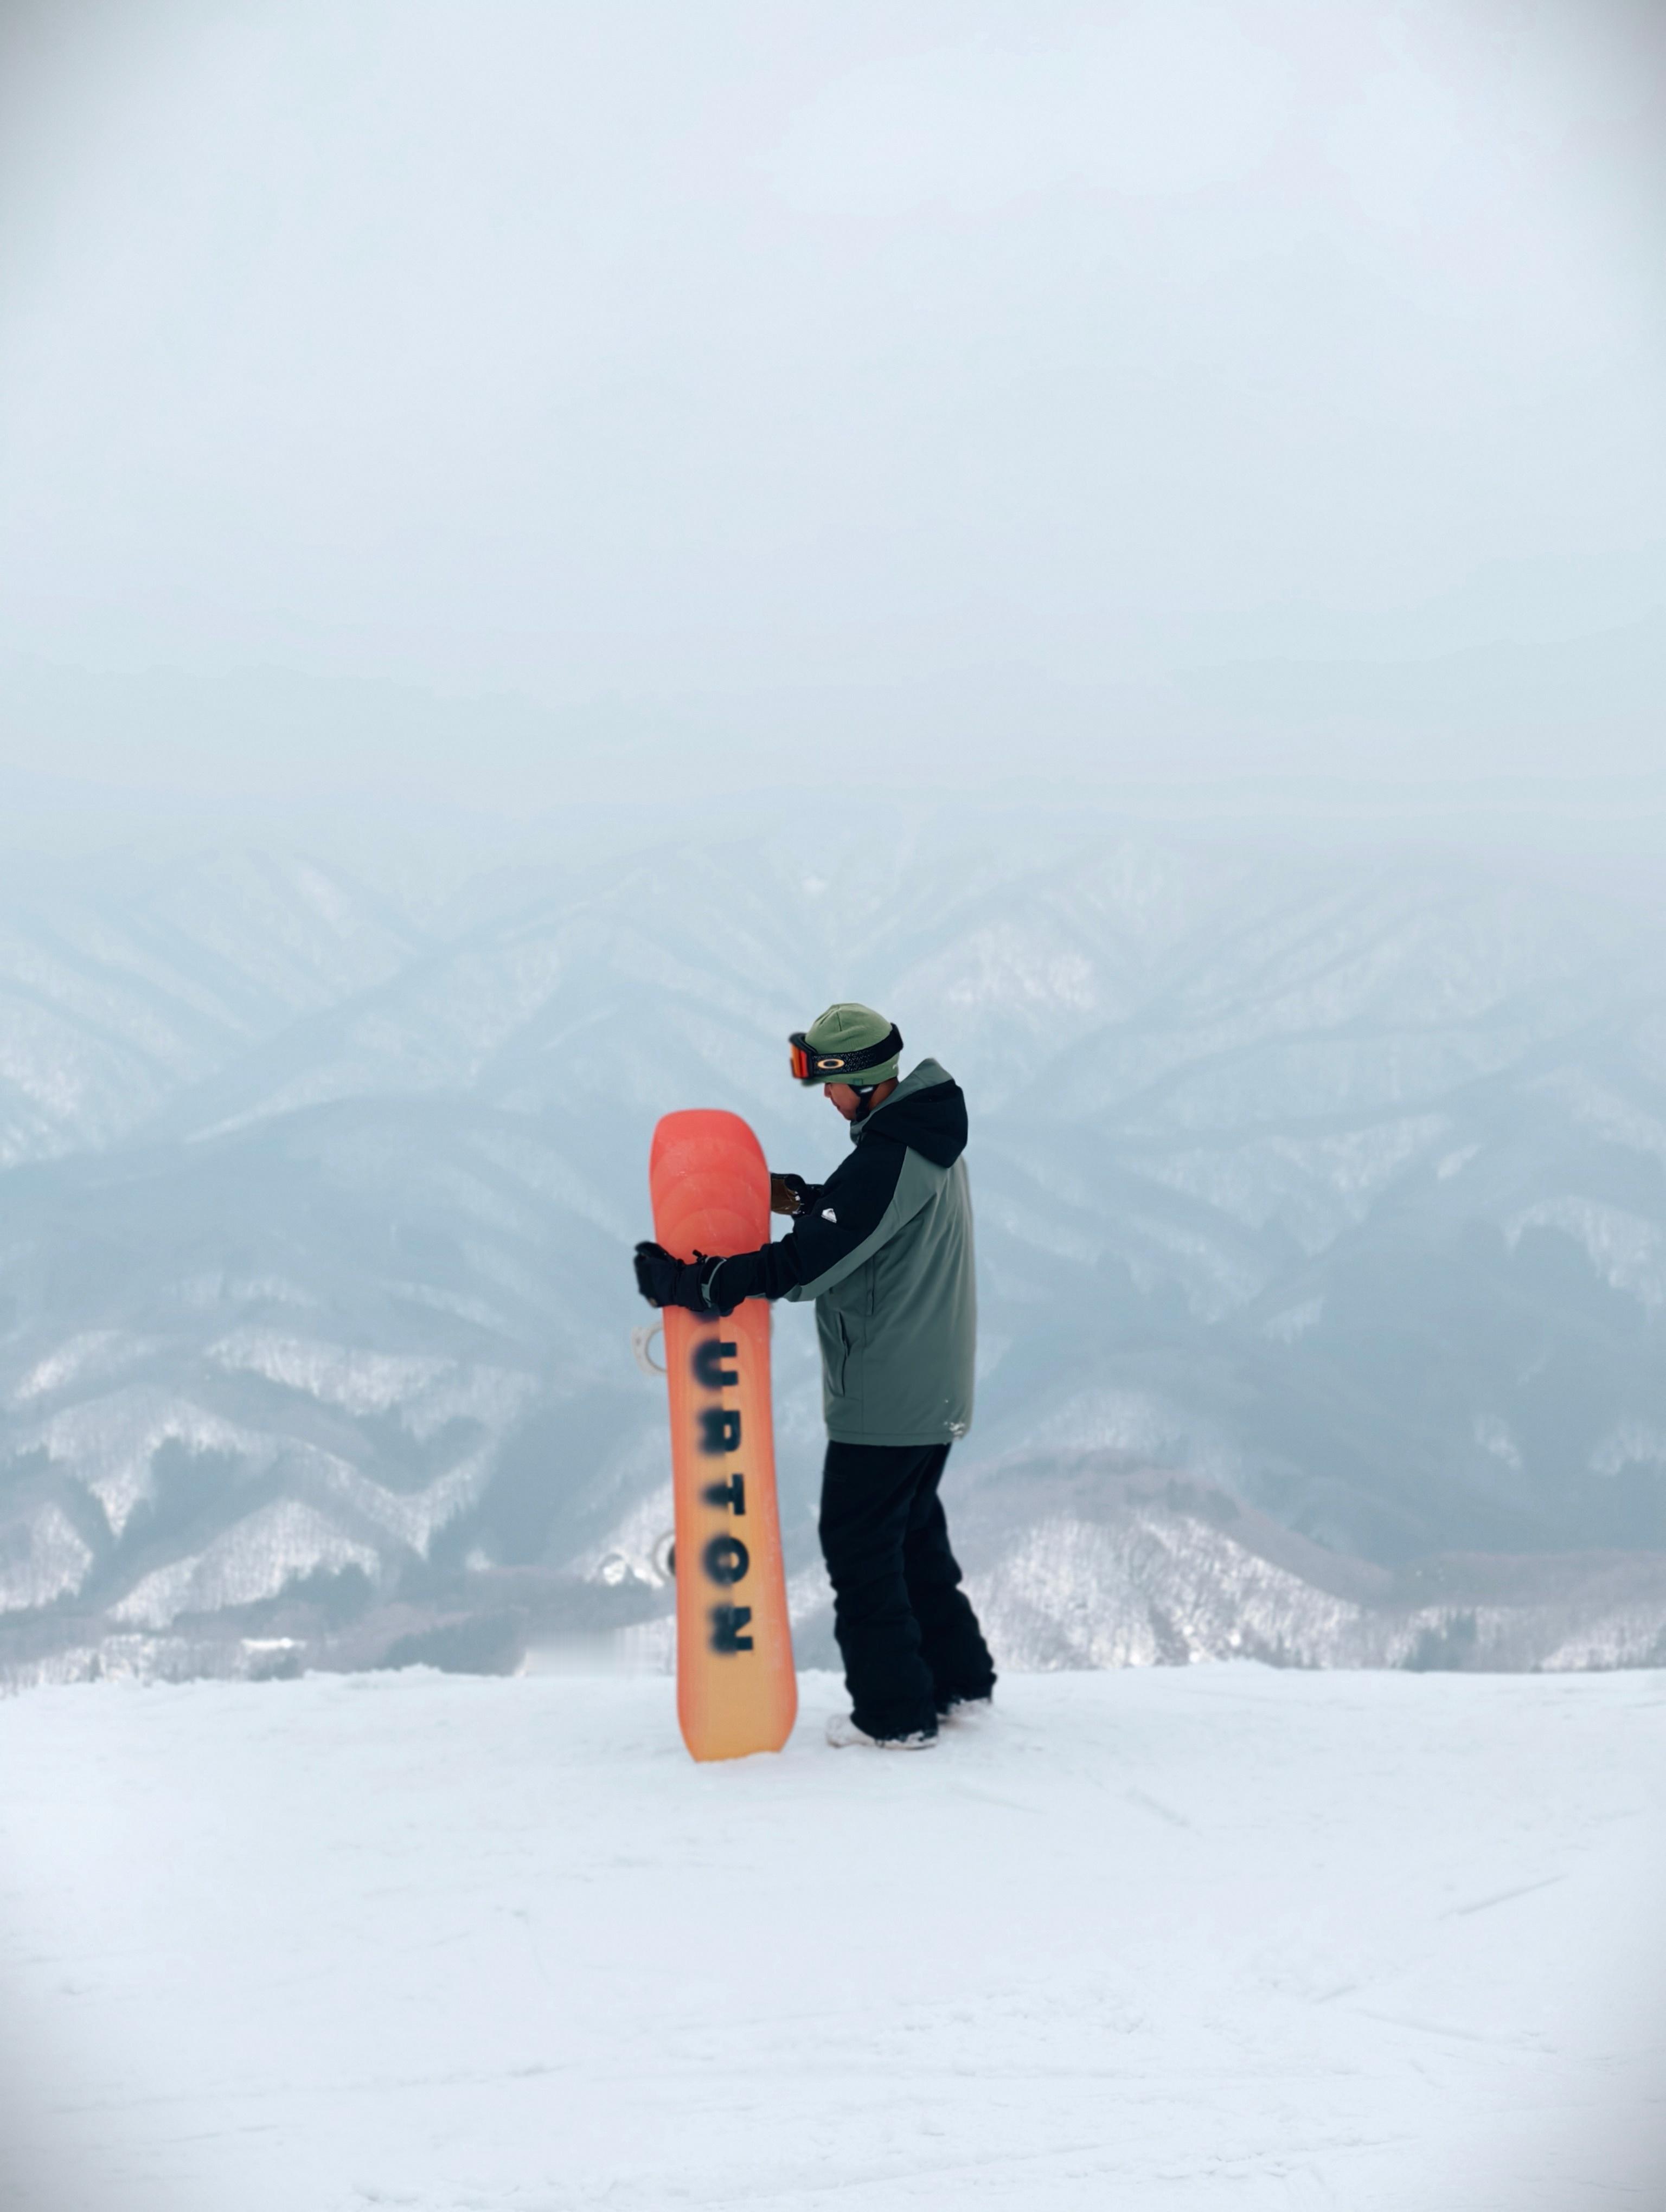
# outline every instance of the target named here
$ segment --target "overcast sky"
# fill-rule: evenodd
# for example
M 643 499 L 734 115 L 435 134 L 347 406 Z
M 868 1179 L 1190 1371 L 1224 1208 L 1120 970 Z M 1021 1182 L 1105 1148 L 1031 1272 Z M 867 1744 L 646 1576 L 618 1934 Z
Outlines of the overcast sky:
M 1052 5 L 928 0 L 830 5 L 285 0 L 282 7 L 55 3 L 6 17 L 0 303 L 0 793 L 16 823 L 52 789 L 255 805 L 371 788 L 490 810 L 710 789 L 713 777 L 885 787 L 1265 784 L 1625 793 L 1666 757 L 1666 10 L 1612 1 Z

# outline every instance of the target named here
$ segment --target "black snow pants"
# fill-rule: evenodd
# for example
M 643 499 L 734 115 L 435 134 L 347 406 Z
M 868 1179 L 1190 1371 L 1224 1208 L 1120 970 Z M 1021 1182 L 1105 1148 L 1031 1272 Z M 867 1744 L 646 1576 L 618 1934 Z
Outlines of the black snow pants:
M 835 1626 L 856 1724 L 874 1737 L 935 1731 L 939 1712 L 952 1700 L 988 1696 L 995 1680 L 993 1663 L 952 1551 L 939 1489 L 950 1446 L 877 1446 L 831 1442 L 827 1448 L 818 1529 L 835 1597 Z

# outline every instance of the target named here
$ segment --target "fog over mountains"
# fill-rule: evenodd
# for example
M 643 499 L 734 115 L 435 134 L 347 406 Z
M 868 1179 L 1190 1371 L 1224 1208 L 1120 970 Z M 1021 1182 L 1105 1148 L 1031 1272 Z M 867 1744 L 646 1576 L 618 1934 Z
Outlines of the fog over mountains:
M 0 892 L 0 1667 L 13 1681 L 103 1671 L 258 1673 L 313 1664 L 514 1665 L 528 1645 L 604 1632 L 650 1657 L 667 1648 L 664 1397 L 632 1364 L 629 1243 L 647 1231 L 646 1153 L 660 1112 L 712 1103 L 746 1115 L 778 1167 L 824 1173 L 845 1139 L 830 1109 L 787 1080 L 784 1038 L 836 996 L 872 1000 L 967 1088 L 982 1304 L 979 1416 L 956 1461 L 965 1553 L 1006 1664 L 1103 1664 L 1243 1651 L 1296 1663 L 1587 1665 L 1666 1661 L 1666 974 L 1658 912 L 1584 888 L 1493 875 L 1475 862 L 1222 846 L 1134 828 L 1009 823 L 909 835 L 806 823 L 751 839 L 574 841 L 551 860 L 426 878 L 276 850 L 89 864 Z M 830 1652 L 812 1519 L 821 1434 L 811 1318 L 791 1310 L 775 1328 L 783 1517 L 806 1657 Z

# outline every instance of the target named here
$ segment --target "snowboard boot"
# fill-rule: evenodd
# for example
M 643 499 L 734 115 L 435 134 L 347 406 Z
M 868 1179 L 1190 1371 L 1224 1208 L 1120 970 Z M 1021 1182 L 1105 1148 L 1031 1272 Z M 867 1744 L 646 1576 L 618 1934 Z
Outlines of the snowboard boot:
M 833 1747 L 848 1747 L 858 1745 L 881 1750 L 917 1750 L 934 1747 L 937 1739 L 935 1732 L 915 1731 L 897 1735 L 876 1737 L 860 1729 L 851 1715 L 830 1716 L 826 1726 L 826 1741 Z
M 938 1708 L 939 1722 L 952 1723 L 979 1723 L 988 1719 L 993 1712 L 993 1697 L 989 1693 L 980 1696 L 966 1698 L 952 1698 Z

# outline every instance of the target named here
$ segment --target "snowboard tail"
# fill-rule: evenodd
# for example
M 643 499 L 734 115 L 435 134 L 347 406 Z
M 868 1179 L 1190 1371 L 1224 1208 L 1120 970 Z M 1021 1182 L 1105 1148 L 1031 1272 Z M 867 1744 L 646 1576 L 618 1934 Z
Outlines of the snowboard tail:
M 775 1495 L 769 1364 L 770 1316 L 767 1301 L 754 1298 L 723 1319 L 704 1319 L 678 1307 L 662 1314 L 671 1422 L 676 1553 L 678 1705 L 684 1741 L 696 1760 L 720 1759 L 782 1747 L 796 1717 L 796 1691 Z M 769 1238 L 769 1172 L 756 1135 L 740 1116 L 710 1109 L 666 1115 L 657 1125 L 649 1159 L 655 1238 L 678 1258 L 754 1250 Z

